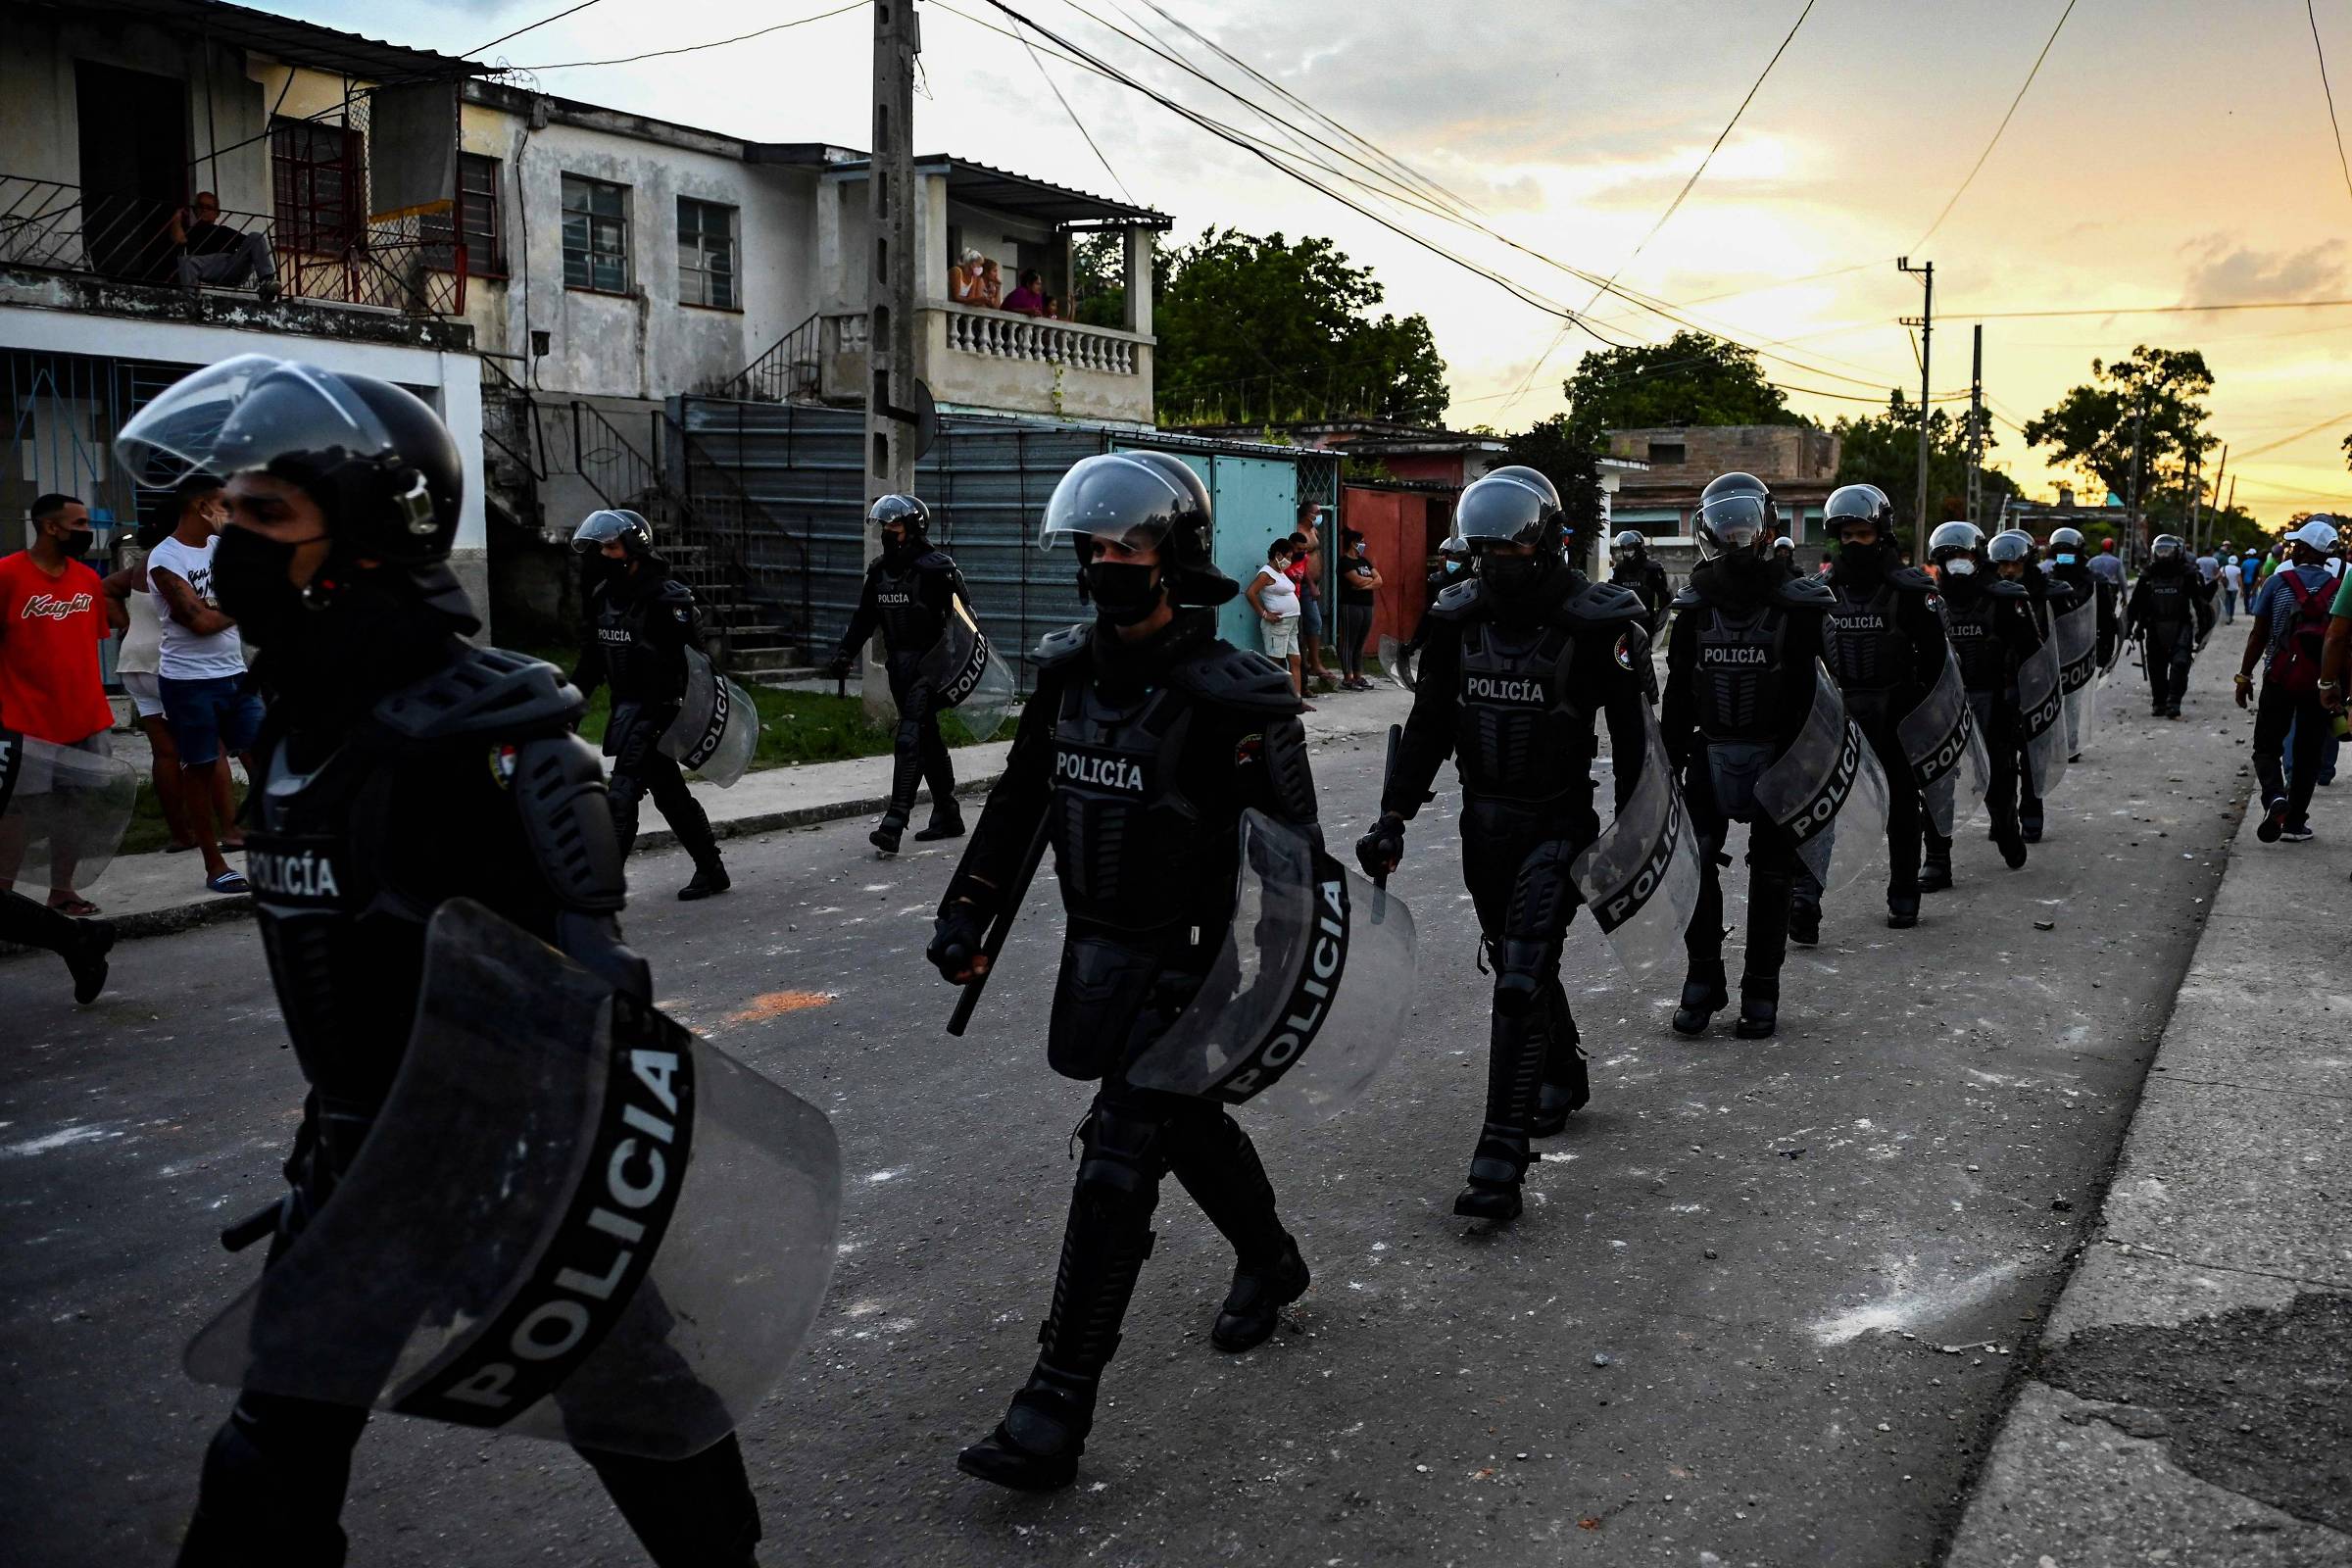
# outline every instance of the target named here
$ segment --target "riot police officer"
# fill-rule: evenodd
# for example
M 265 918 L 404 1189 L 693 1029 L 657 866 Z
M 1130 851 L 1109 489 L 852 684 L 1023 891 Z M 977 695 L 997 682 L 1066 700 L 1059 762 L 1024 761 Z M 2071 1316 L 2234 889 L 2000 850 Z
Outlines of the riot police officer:
M 1568 867 L 1601 831 L 1593 806 L 1596 718 L 1607 717 L 1621 808 L 1648 757 L 1646 697 L 1638 670 L 1649 663 L 1642 603 L 1630 588 L 1592 583 L 1561 558 L 1557 490 L 1537 470 L 1515 466 L 1494 469 L 1463 490 L 1454 524 L 1476 562 L 1474 578 L 1446 592 L 1424 620 L 1432 629 L 1377 823 L 1358 845 L 1359 860 L 1376 877 L 1393 870 L 1401 854 L 1405 822 L 1416 814 L 1446 756 L 1453 755 L 1461 782 L 1464 871 L 1494 975 L 1486 1116 L 1455 1213 L 1505 1222 L 1519 1215 L 1531 1139 L 1556 1135 L 1589 1097 L 1586 1064 L 1559 972 L 1565 928 L 1583 900 Z
M 1796 562 L 1793 535 L 1782 535 L 1773 540 L 1771 548 L 1771 560 L 1786 577 L 1795 579 L 1805 575 Z
M 1989 568 L 1984 534 L 1970 522 L 1955 520 L 1938 525 L 1929 537 L 1930 555 L 1939 578 L 1947 631 L 1990 763 L 1990 783 L 1986 799 L 1990 836 L 2010 868 L 2023 867 L 2029 855 L 2019 822 L 2019 797 L 2025 739 L 2018 686 L 2020 668 L 2042 643 L 2025 584 L 1995 576 Z M 1934 891 L 1951 886 L 1951 840 L 1930 833 L 1923 886 Z
M 2077 604 L 2096 602 L 2096 637 L 2095 654 L 2097 666 L 2104 670 L 2114 660 L 2116 642 L 2120 634 L 2119 588 L 2090 569 L 2085 540 L 2080 530 L 2068 526 L 2053 530 L 2048 539 L 2050 562 L 2047 574 L 2072 588 Z
M 985 931 L 1050 841 L 1068 922 L 1048 1033 L 1048 1063 L 1060 1075 L 1101 1084 L 1087 1118 L 1052 1304 L 1034 1370 L 997 1429 L 958 1456 L 965 1473 L 1020 1491 L 1068 1485 L 1092 1424 L 1098 1391 L 1146 1255 L 1161 1179 L 1171 1172 L 1236 1250 L 1237 1267 L 1210 1340 L 1229 1352 L 1250 1349 L 1274 1332 L 1280 1308 L 1305 1292 L 1309 1275 L 1250 1140 L 1216 1102 L 1131 1085 L 1129 1063 L 1185 1012 L 1232 923 L 1242 812 L 1249 808 L 1320 838 L 1298 701 L 1281 667 L 1217 637 L 1214 610 L 1240 590 L 1212 564 L 1207 490 L 1183 462 L 1163 453 L 1122 452 L 1084 458 L 1063 476 L 1047 510 L 1040 542 L 1074 547 L 1096 619 L 1046 638 L 1036 654 L 1037 681 L 1005 763 L 944 898 L 928 957 L 950 981 L 964 985 L 985 973 Z
M 932 794 L 931 816 L 914 837 L 920 842 L 952 839 L 966 831 L 956 797 L 953 764 L 939 726 L 942 695 L 924 667 L 925 658 L 938 646 L 956 601 L 969 598 L 954 559 L 928 540 L 931 517 L 927 505 L 915 496 L 893 494 L 877 498 L 867 516 L 880 530 L 882 553 L 868 567 L 856 611 L 828 668 L 837 674 L 850 668 L 857 652 L 879 627 L 885 648 L 883 666 L 899 718 L 895 736 L 893 784 L 886 811 L 868 840 L 885 854 L 897 854 L 920 785 L 927 782 Z
M 1835 603 L 1828 612 L 1828 663 L 1844 696 L 1847 708 L 1880 758 L 1889 787 L 1887 925 L 1900 929 L 1917 924 L 1924 819 L 1921 800 L 1897 726 L 1925 698 L 1946 663 L 1948 647 L 1936 582 L 1926 571 L 1902 564 L 1890 500 L 1873 484 L 1854 484 L 1834 491 L 1825 505 L 1825 527 L 1839 543 L 1827 582 Z M 1806 942 L 1818 936 L 1818 907 L 1801 885 L 1791 916 L 1792 935 Z
M 1776 1033 L 1780 971 L 1785 959 L 1798 858 L 1795 840 L 1756 806 L 1754 782 L 1792 744 L 1811 711 L 1832 594 L 1817 578 L 1789 575 L 1769 554 L 1779 514 L 1768 486 L 1750 474 L 1720 475 L 1703 490 L 1695 528 L 1703 560 L 1676 599 L 1660 722 L 1668 757 L 1684 779 L 1684 796 L 1702 849 L 1702 887 L 1687 939 L 1690 968 L 1673 1027 L 1687 1036 L 1703 1033 L 1712 1014 L 1728 1005 L 1719 866 L 1732 820 L 1749 824 L 1747 939 L 1736 1033 L 1741 1038 L 1766 1038 Z
M 2036 548 L 2031 535 L 2020 529 L 2007 529 L 1995 534 L 1985 545 L 1985 556 L 1998 579 L 2021 583 L 2027 590 L 2040 643 L 2055 640 L 2058 617 L 2073 610 L 2077 601 L 2073 584 L 2045 573 L 2036 561 Z M 2044 825 L 2043 804 L 2031 760 L 2021 760 L 2019 772 L 2019 822 L 2021 837 L 2029 844 L 2041 842 Z
M 446 563 L 459 522 L 463 479 L 458 444 L 421 401 L 385 381 L 248 355 L 187 377 L 126 426 L 116 448 L 139 479 L 186 466 L 224 475 L 230 517 L 220 542 L 213 590 L 261 653 L 257 671 L 270 698 L 247 844 L 261 937 L 309 1095 L 282 1202 L 239 1230 L 272 1234 L 271 1264 L 337 1194 L 399 1074 L 424 980 L 425 925 L 446 901 L 470 898 L 565 954 L 624 996 L 651 1002 L 649 967 L 622 943 L 615 916 L 625 901 L 620 851 L 595 755 L 571 733 L 584 705 L 551 665 L 464 640 L 480 623 Z M 367 1409 L 247 1387 L 209 1448 L 182 1565 L 339 1564 L 347 1544 L 338 1518 Z M 659 1565 L 749 1564 L 760 1519 L 733 1436 L 676 1463 L 581 1449 Z M 339 1321 L 272 1326 L 314 1335 L 330 1361 Z M 347 1285 L 355 1303 L 373 1286 L 362 1278 Z M 307 1251 L 306 1277 L 327 1265 Z
M 2177 535 L 2165 534 L 2153 540 L 2150 562 L 2132 586 L 2126 612 L 2126 637 L 2139 639 L 2151 690 L 2151 716 L 2180 719 L 2182 696 L 2197 648 L 2213 626 L 2215 611 Z
M 1611 582 L 1637 594 L 1644 609 L 1643 624 L 1652 641 L 1663 628 L 1673 592 L 1666 570 L 1648 555 L 1646 535 L 1636 529 L 1621 530 L 1612 541 Z
M 687 786 L 677 761 L 660 744 L 681 711 L 689 681 L 688 649 L 701 647 L 693 593 L 669 575 L 669 564 L 656 551 L 649 524 L 635 512 L 609 510 L 593 513 L 576 528 L 571 545 L 585 564 L 587 634 L 570 679 L 585 699 L 610 681 L 612 700 L 602 748 L 610 762 L 609 798 L 623 858 L 637 837 L 642 801 L 649 795 L 691 858 L 696 871 L 676 897 L 690 902 L 725 892 L 732 887 L 706 811 Z

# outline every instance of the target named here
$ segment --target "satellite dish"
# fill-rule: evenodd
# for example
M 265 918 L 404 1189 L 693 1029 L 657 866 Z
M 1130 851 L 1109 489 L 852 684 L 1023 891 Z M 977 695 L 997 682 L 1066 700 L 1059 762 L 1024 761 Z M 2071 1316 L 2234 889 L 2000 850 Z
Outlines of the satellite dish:
M 918 378 L 911 382 L 910 391 L 911 408 L 905 411 L 894 411 L 902 419 L 915 426 L 912 442 L 914 460 L 919 461 L 931 450 L 939 435 L 939 416 L 935 399 L 927 384 Z

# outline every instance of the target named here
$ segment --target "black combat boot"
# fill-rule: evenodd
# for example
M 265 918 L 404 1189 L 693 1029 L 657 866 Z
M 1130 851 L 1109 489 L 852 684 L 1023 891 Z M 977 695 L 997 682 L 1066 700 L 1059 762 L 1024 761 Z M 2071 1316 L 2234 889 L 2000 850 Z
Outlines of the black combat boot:
M 676 895 L 679 900 L 689 902 L 699 901 L 728 891 L 731 887 L 731 879 L 721 859 L 713 853 L 709 858 L 698 862 L 693 877 Z
M 1777 1031 L 1778 979 L 1743 975 L 1740 987 L 1740 1008 L 1735 1027 L 1736 1036 L 1742 1039 L 1760 1039 L 1772 1037 Z
M 1590 1089 L 1587 1059 L 1581 1049 L 1580 1037 L 1557 987 L 1548 999 L 1554 1012 L 1544 1044 L 1544 1067 L 1530 1132 L 1533 1138 L 1555 1137 L 1564 1131 L 1570 1115 L 1590 1102 Z
M 1817 898 L 1799 894 L 1791 899 L 1788 934 L 1789 940 L 1799 945 L 1811 947 L 1818 944 L 1820 936 L 1821 906 Z
M 1310 1273 L 1295 1242 L 1287 1239 L 1283 1251 L 1269 1260 L 1254 1263 L 1246 1259 L 1237 1263 L 1229 1293 L 1212 1327 L 1211 1342 L 1218 1349 L 1239 1353 L 1255 1348 L 1271 1337 L 1280 1319 L 1280 1308 L 1303 1296 L 1310 1282 Z
M 1212 1328 L 1211 1341 L 1219 1349 L 1236 1352 L 1251 1349 L 1271 1336 L 1278 1323 L 1280 1308 L 1305 1294 L 1310 1276 L 1295 1241 L 1280 1223 L 1273 1189 L 1251 1141 L 1230 1114 L 1203 1105 L 1206 1115 L 1197 1113 L 1172 1122 L 1168 1132 L 1170 1171 L 1234 1249 L 1238 1259 L 1229 1292 Z
M 930 842 L 952 839 L 963 836 L 966 830 L 959 808 L 952 795 L 943 802 L 935 801 L 932 813 L 926 826 L 913 835 L 918 842 Z
M 1711 1015 L 1729 1005 L 1726 974 L 1721 958 L 1692 962 L 1684 986 L 1679 1007 L 1672 1020 L 1672 1027 L 1679 1033 L 1689 1036 L 1701 1035 L 1707 1028 Z
M 1041 1359 L 1026 1386 L 1014 1396 L 1008 1411 L 990 1436 L 960 1451 L 956 1466 L 967 1474 L 1016 1491 L 1051 1492 L 1068 1486 L 1075 1478 L 1077 1461 L 1091 1428 L 1100 1377 L 1063 1374 Z
M 1907 929 L 1917 926 L 1920 905 L 1919 895 L 1915 892 L 1906 895 L 1888 894 L 1886 926 L 1897 929 Z M 1944 870 L 1945 886 L 1949 885 L 1948 862 Z M 1922 883 L 1924 887 L 1925 878 L 1923 873 Z
M 894 805 L 886 812 L 877 825 L 869 834 L 869 841 L 882 855 L 896 855 L 900 852 L 901 842 L 909 814 Z
M 1454 1213 L 1463 1217 L 1507 1223 L 1523 1212 L 1522 1185 L 1526 1166 L 1536 1158 L 1529 1149 L 1530 1131 L 1545 1058 L 1545 1039 L 1533 1025 L 1532 1008 L 1506 1013 L 1498 1006 L 1493 1019 L 1486 1119 L 1469 1167 L 1467 1184 L 1454 1202 Z

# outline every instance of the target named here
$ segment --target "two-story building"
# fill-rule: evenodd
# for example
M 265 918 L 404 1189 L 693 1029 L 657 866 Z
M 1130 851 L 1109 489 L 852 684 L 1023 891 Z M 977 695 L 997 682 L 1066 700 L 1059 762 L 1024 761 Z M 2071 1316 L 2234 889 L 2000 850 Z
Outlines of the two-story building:
M 0 514 L 22 520 L 32 495 L 53 490 L 79 495 L 111 533 L 154 504 L 110 458 L 112 437 L 145 402 L 192 368 L 257 351 L 383 377 L 417 392 L 442 413 L 466 459 L 468 497 L 454 563 L 479 597 L 486 573 L 478 368 L 466 318 L 466 260 L 427 192 L 455 143 L 458 83 L 480 65 L 209 0 L 3 0 L 0 12 L 0 370 L 8 443 L 0 468 Z M 229 245 L 259 234 L 274 275 L 190 289 L 181 262 L 208 232 Z M 189 237 L 199 219 L 206 197 L 220 208 L 213 228 Z

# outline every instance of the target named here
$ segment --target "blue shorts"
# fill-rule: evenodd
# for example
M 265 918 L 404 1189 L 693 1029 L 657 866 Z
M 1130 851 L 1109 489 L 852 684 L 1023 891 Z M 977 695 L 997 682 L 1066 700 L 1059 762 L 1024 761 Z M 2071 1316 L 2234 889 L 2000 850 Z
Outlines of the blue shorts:
M 182 766 L 204 766 L 216 761 L 223 752 L 242 753 L 252 749 L 265 710 L 259 697 L 244 689 L 246 681 L 237 675 L 184 680 L 162 675 L 158 680 L 165 720 Z

